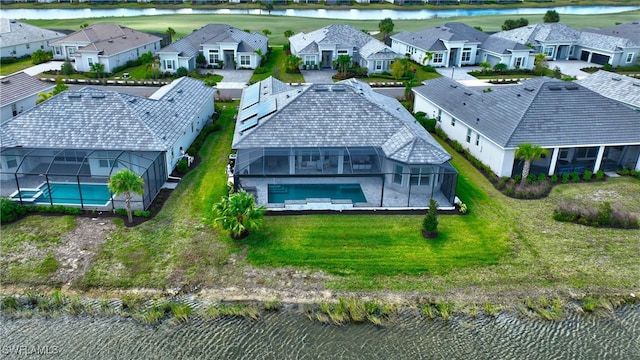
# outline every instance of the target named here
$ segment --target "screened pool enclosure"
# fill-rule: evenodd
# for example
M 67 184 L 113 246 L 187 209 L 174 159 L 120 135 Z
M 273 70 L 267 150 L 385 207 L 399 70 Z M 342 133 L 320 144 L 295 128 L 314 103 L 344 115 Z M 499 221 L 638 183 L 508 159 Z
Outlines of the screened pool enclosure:
M 0 154 L 1 163 L 0 174 L 1 195 L 24 204 L 76 206 L 87 210 L 110 210 L 125 207 L 123 197 L 114 197 L 107 187 L 110 176 L 126 168 L 131 170 L 142 177 L 144 181 L 144 192 L 142 196 L 134 195 L 131 205 L 133 209 L 147 209 L 162 187 L 167 178 L 163 152 L 92 150 L 64 149 L 30 149 L 17 147 L 2 150 Z

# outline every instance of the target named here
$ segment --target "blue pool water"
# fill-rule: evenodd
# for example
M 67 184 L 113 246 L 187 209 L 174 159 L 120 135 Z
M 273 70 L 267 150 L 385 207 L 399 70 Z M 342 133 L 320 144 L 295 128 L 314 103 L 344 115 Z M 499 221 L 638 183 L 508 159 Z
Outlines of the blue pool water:
M 42 204 L 48 204 L 52 203 L 58 205 L 87 205 L 106 206 L 111 198 L 111 194 L 106 184 L 97 184 L 81 183 L 79 187 L 77 183 L 49 183 L 49 186 L 45 183 L 40 186 L 42 193 L 35 201 L 35 203 Z
M 325 198 L 346 200 L 350 200 L 354 203 L 359 202 L 367 202 L 366 198 L 359 184 L 268 184 L 268 203 L 283 203 L 287 200 L 304 200 L 310 198 Z

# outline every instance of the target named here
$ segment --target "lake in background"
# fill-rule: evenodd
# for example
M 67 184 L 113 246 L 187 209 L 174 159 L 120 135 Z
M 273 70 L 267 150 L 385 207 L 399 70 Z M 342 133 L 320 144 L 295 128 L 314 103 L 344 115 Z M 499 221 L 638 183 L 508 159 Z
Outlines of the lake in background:
M 336 10 L 330 9 L 295 9 L 273 10 L 270 15 L 350 20 L 380 20 L 386 18 L 390 18 L 394 20 L 412 20 L 455 17 L 489 15 L 515 15 L 544 14 L 548 10 L 555 10 L 560 14 L 571 14 L 575 15 L 616 13 L 630 11 L 639 10 L 640 6 L 567 6 L 563 7 L 535 8 L 468 9 L 418 10 L 402 10 L 380 9 L 367 10 L 353 9 Z M 105 9 L 94 8 L 70 9 L 0 9 L 0 17 L 15 19 L 61 19 L 145 16 L 179 14 L 238 14 L 267 15 L 267 11 L 260 9 L 228 9 L 206 10 L 187 8 L 181 9 L 131 8 Z

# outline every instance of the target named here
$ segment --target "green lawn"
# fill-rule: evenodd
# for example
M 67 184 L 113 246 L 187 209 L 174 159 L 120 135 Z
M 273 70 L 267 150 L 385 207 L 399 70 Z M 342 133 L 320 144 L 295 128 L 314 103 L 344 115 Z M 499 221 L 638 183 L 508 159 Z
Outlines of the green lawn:
M 30 57 L 26 58 L 20 59 L 13 63 L 9 64 L 4 64 L 0 65 L 0 76 L 6 76 L 23 70 L 32 66 L 34 66 Z
M 174 41 L 209 23 L 224 23 L 245 30 L 260 32 L 264 29 L 269 29 L 272 33 L 269 38 L 269 46 L 281 46 L 287 42 L 283 32 L 290 29 L 296 32 L 303 32 L 307 33 L 331 24 L 349 24 L 359 29 L 364 29 L 370 31 L 378 31 L 378 20 L 347 20 L 304 18 L 276 16 L 195 14 L 197 15 L 167 15 L 132 17 L 117 17 L 117 23 L 142 31 L 164 32 L 169 26 L 176 30 Z M 461 21 L 473 26 L 479 26 L 485 31 L 499 31 L 505 20 L 521 17 L 517 15 L 491 15 L 489 16 L 458 17 L 418 20 L 400 20 L 394 21 L 394 32 L 409 31 L 415 31 L 448 22 Z M 639 19 L 640 11 L 612 14 L 585 15 L 561 15 L 561 23 L 580 29 L 586 27 L 605 27 L 612 26 L 619 22 L 627 22 Z M 29 20 L 25 22 L 46 28 L 78 30 L 83 23 L 113 22 L 114 18 L 95 18 L 87 19 Z M 543 14 L 538 15 L 524 15 L 531 23 L 542 22 Z
M 272 50 L 266 63 L 262 67 L 268 70 L 266 73 L 258 74 L 253 74 L 250 80 L 250 83 L 254 83 L 265 79 L 272 76 L 286 83 L 304 83 L 304 78 L 301 73 L 289 73 L 285 72 L 285 64 L 287 56 L 282 47 L 274 47 Z

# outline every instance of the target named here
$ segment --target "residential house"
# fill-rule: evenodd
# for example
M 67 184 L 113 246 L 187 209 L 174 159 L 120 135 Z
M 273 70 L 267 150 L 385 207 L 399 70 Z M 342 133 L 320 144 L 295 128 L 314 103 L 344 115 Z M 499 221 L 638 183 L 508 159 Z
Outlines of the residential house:
M 120 198 L 114 203 L 107 187 L 109 176 L 128 167 L 143 178 L 145 183 L 144 195 L 135 199 L 134 208 L 146 209 L 159 192 L 180 159 L 189 159 L 186 151 L 203 127 L 209 122 L 214 110 L 214 96 L 216 89 L 204 85 L 201 81 L 186 77 L 182 77 L 159 89 L 149 98 L 86 87 L 79 90 L 65 91 L 1 124 L 0 173 L 1 194 L 17 201 L 44 204 L 65 204 L 105 210 L 124 207 Z
M 519 144 L 530 143 L 549 149 L 550 155 L 532 163 L 532 173 L 558 174 L 627 168 L 640 170 L 640 113 L 626 105 L 603 96 L 578 84 L 546 78 L 528 80 L 519 85 L 500 88 L 488 93 L 477 92 L 445 77 L 423 82 L 422 86 L 413 89 L 415 96 L 415 111 L 422 111 L 437 120 L 437 125 L 452 139 L 457 141 L 475 157 L 487 165 L 499 176 L 512 176 L 521 173 L 523 162 L 515 159 L 515 152 Z
M 158 53 L 161 63 L 161 71 L 173 73 L 179 68 L 183 67 L 190 71 L 195 70 L 197 57 L 201 54 L 205 56 L 206 65 L 210 66 L 239 69 L 243 68 L 252 69 L 259 67 L 263 56 L 268 52 L 268 37 L 258 33 L 249 33 L 225 24 L 208 24 L 168 46 L 161 49 Z
M 289 38 L 291 53 L 301 58 L 304 66 L 310 67 L 333 68 L 335 60 L 341 55 L 349 55 L 353 63 L 368 70 L 368 73 L 375 73 L 388 72 L 391 63 L 397 58 L 402 56 L 370 35 L 349 25 L 339 24 L 333 24 L 309 33 L 299 33 Z
M 457 22 L 449 22 L 442 25 L 424 29 L 416 32 L 402 32 L 391 36 L 392 42 L 392 49 L 397 52 L 406 55 L 419 64 L 428 64 L 435 67 L 452 67 L 470 65 L 475 65 L 481 62 L 488 62 L 493 66 L 499 63 L 506 64 L 509 69 L 515 68 L 532 69 L 534 64 L 533 50 L 521 43 L 515 41 L 494 38 L 485 33 L 465 24 Z M 426 57 L 428 53 L 430 57 L 429 61 Z
M 0 121 L 4 121 L 13 117 L 35 106 L 39 93 L 46 93 L 52 91 L 55 86 L 50 83 L 46 83 L 23 72 L 20 72 L 0 78 Z
M 458 173 L 449 163 L 451 157 L 396 99 L 375 92 L 365 83 L 352 79 L 336 83 L 290 86 L 271 77 L 244 89 L 242 94 L 232 147 L 237 152 L 233 171 L 235 186 L 255 193 L 258 205 L 265 205 L 271 210 L 303 210 L 398 209 L 427 208 L 431 197 L 437 200 L 441 208 L 453 208 Z
M 114 68 L 125 65 L 129 61 L 138 59 L 141 54 L 149 52 L 155 54 L 160 48 L 160 37 L 142 32 L 118 24 L 98 23 L 93 25 L 86 27 L 52 43 L 54 59 L 60 60 L 69 59 L 73 61 L 74 68 L 78 71 L 85 72 L 91 71 L 91 66 L 96 63 L 104 64 L 104 72 L 110 73 Z
M 37 50 L 50 51 L 52 49 L 49 43 L 65 36 L 63 33 L 41 28 L 11 19 L 4 18 L 0 18 L 0 57 L 14 57 L 18 58 L 30 55 Z
M 561 23 L 538 23 L 511 30 L 499 32 L 492 36 L 528 44 L 536 48 L 537 53 L 546 53 L 546 60 L 580 60 L 600 65 L 609 64 L 615 67 L 637 64 L 640 51 L 640 40 L 637 35 L 640 31 L 640 22 L 632 22 L 616 28 L 600 29 L 587 29 L 579 31 Z
M 636 109 L 640 110 L 640 79 L 636 79 L 628 76 L 609 72 L 604 70 L 600 70 L 595 73 L 588 76 L 580 80 L 574 82 L 578 84 L 602 95 L 630 106 Z

